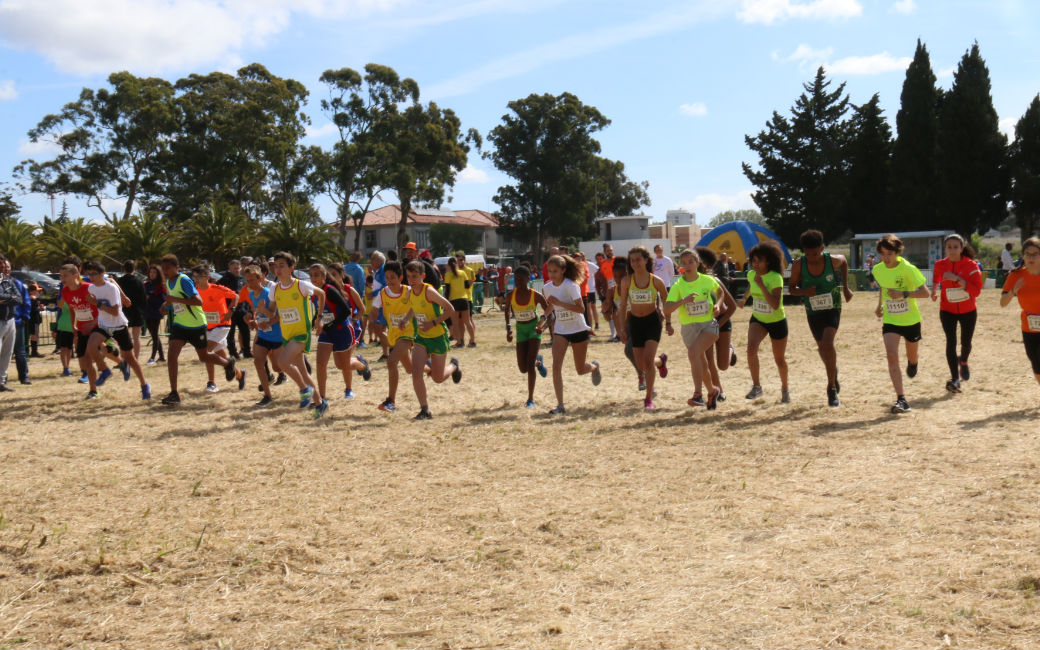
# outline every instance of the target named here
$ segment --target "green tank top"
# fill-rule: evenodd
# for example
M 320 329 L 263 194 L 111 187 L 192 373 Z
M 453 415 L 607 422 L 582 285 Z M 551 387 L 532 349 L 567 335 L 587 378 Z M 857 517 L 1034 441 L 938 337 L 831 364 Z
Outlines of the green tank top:
M 181 303 L 173 303 L 173 320 L 174 324 L 185 328 L 192 329 L 205 328 L 207 323 L 206 319 L 201 307 L 196 305 L 188 305 Z M 181 286 L 182 279 L 190 281 L 185 274 L 178 274 L 172 285 L 167 280 L 167 288 L 170 296 L 178 298 L 188 298 Z
M 73 332 L 69 308 L 67 304 L 63 304 L 59 313 L 60 314 L 57 323 L 57 327 L 58 331 L 67 332 Z
M 812 287 L 816 288 L 815 296 L 808 296 L 804 298 L 806 312 L 811 314 L 834 310 L 840 310 L 842 294 L 840 280 L 836 273 L 829 253 L 824 253 L 824 268 L 821 275 L 815 276 L 810 273 L 807 261 L 803 255 L 801 259 L 801 273 L 800 288 L 805 289 Z

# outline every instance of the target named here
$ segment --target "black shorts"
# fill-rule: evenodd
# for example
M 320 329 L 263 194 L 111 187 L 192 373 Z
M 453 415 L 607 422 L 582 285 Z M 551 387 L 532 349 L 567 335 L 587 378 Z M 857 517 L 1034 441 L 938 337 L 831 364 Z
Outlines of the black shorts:
M 628 319 L 630 336 L 633 348 L 640 348 L 645 347 L 646 342 L 651 341 L 660 342 L 662 330 L 662 324 L 660 318 L 656 311 L 646 316 L 637 316 L 629 314 Z
M 1027 356 L 1031 363 L 1034 375 L 1040 375 L 1040 333 L 1022 331 L 1022 334 Z
M 818 312 L 807 312 L 807 316 L 808 324 L 814 339 L 819 342 L 823 339 L 825 329 L 830 328 L 838 329 L 840 325 L 841 310 L 837 309 L 832 309 Z
M 470 309 L 470 304 L 468 299 L 462 298 L 460 299 L 454 299 L 450 301 L 452 306 L 456 312 L 468 312 Z
M 129 308 L 125 308 L 123 312 L 128 321 L 128 327 L 144 327 L 144 319 L 143 312 L 137 309 Z
M 774 340 L 779 340 L 787 338 L 788 334 L 788 325 L 786 319 L 770 323 L 764 323 L 752 316 L 750 322 L 765 328 L 770 338 Z
M 272 341 L 256 337 L 254 340 L 254 346 L 260 346 L 269 350 L 276 350 L 282 347 L 283 344 L 281 340 L 276 341 Z
M 99 327 L 94 331 L 100 333 L 106 337 L 106 341 L 109 337 L 114 340 L 122 351 L 129 351 L 133 349 L 133 343 L 130 336 L 128 327 L 123 327 L 113 330 Z
M 56 342 L 59 348 L 68 349 L 72 349 L 74 344 L 75 335 L 74 332 L 70 332 L 58 330 L 56 333 Z
M 921 328 L 921 322 L 916 323 L 916 324 L 905 326 L 884 323 L 882 331 L 883 334 L 894 333 L 900 335 L 909 342 L 917 342 L 922 339 Z
M 733 322 L 731 317 L 726 323 L 719 326 L 719 332 L 732 332 L 733 326 Z
M 182 341 L 189 344 L 196 349 L 205 349 L 207 346 L 207 330 L 205 327 L 197 328 L 188 328 L 175 324 L 171 325 L 170 338 L 171 341 L 176 340 Z
M 562 337 L 572 344 L 576 344 L 588 341 L 590 337 L 589 330 L 584 330 L 580 332 L 569 334 L 563 334 L 557 333 L 554 335 Z
M 596 295 L 594 292 L 590 292 L 585 296 L 583 298 L 584 302 L 588 305 L 594 305 L 596 302 Z
M 89 332 L 78 332 L 78 336 L 76 337 L 75 348 L 75 354 L 76 358 L 84 358 L 87 354 L 87 348 L 89 339 L 92 333 L 97 330 L 96 329 Z

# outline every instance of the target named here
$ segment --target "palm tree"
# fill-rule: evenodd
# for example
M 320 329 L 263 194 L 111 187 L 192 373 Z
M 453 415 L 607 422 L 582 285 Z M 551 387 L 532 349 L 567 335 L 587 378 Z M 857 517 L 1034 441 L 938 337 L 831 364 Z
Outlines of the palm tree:
M 205 206 L 182 225 L 178 234 L 178 238 L 181 250 L 190 258 L 210 260 L 217 268 L 221 268 L 230 259 L 239 256 L 250 247 L 255 237 L 255 230 L 252 222 L 242 210 L 222 201 L 216 200 Z
M 114 245 L 117 255 L 125 259 L 141 260 L 147 263 L 157 262 L 162 256 L 172 250 L 175 238 L 163 216 L 156 211 L 147 211 L 116 222 L 114 226 Z
M 285 251 L 293 253 L 298 260 L 312 260 L 328 262 L 344 259 L 346 251 L 338 243 L 334 228 L 322 221 L 316 209 L 310 203 L 290 203 L 283 209 L 282 214 L 263 225 L 260 234 L 260 241 L 266 252 Z
M 0 251 L 8 260 L 13 268 L 19 268 L 25 265 L 34 266 L 38 255 L 38 247 L 36 239 L 36 226 L 22 221 L 14 216 L 0 220 Z
M 56 265 L 67 256 L 75 255 L 84 260 L 93 259 L 119 262 L 109 255 L 111 244 L 111 231 L 109 227 L 89 221 L 81 217 L 73 219 L 63 217 L 53 221 L 45 217 L 38 240 L 42 261 L 51 265 Z

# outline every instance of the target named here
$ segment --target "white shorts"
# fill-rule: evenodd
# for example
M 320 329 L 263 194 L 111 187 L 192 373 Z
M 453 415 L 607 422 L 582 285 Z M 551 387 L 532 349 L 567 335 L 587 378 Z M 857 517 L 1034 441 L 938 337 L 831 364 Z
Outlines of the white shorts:
M 220 326 L 207 331 L 207 340 L 219 344 L 212 351 L 218 351 L 227 347 L 227 338 L 230 331 L 230 326 Z

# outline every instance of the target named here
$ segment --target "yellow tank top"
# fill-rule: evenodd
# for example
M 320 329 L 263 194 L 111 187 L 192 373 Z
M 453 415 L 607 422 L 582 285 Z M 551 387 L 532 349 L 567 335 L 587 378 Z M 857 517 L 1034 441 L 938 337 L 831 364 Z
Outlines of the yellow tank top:
M 425 338 L 437 338 L 447 333 L 447 329 L 443 323 L 427 331 L 423 331 L 419 326 L 424 322 L 436 320 L 442 312 L 439 304 L 429 301 L 427 297 L 427 291 L 433 289 L 432 285 L 424 283 L 423 288 L 420 293 L 411 292 L 410 305 L 414 315 L 415 335 Z
M 301 336 L 310 336 L 313 318 L 311 311 L 311 301 L 302 294 L 299 285 L 299 279 L 295 278 L 289 288 L 283 288 L 279 282 L 275 287 L 274 298 L 279 316 L 282 339 L 288 341 Z
M 511 292 L 510 303 L 511 309 L 514 317 L 517 322 L 528 322 L 537 319 L 536 302 L 534 291 L 529 290 L 530 295 L 528 303 L 525 305 L 518 304 L 516 296 L 516 289 Z
M 657 296 L 656 289 L 653 281 L 654 275 L 650 276 L 649 286 L 644 288 L 639 288 L 633 275 L 630 282 L 628 296 L 629 305 L 655 305 Z
M 414 325 L 412 320 L 405 321 L 405 317 L 411 309 L 410 291 L 406 285 L 402 285 L 401 294 L 397 296 L 390 295 L 388 287 L 380 290 L 383 314 L 388 324 L 387 335 L 391 346 L 395 344 L 398 338 L 414 339 L 415 335 Z

